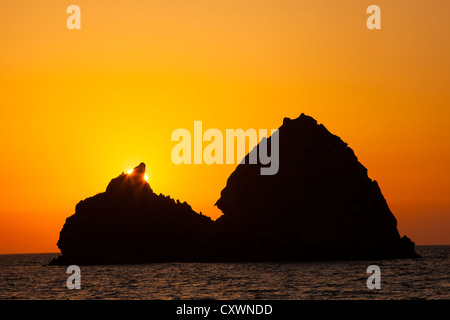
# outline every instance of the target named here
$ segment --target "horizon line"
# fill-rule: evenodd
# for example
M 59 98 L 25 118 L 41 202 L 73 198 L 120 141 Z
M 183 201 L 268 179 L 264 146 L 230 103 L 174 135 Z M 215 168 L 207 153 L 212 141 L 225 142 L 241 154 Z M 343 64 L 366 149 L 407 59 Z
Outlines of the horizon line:
M 0 255 L 12 255 L 29 254 L 63 254 L 60 252 L 16 252 L 14 253 L 0 253 Z M 418 246 L 450 246 L 450 244 L 415 244 L 416 248 Z

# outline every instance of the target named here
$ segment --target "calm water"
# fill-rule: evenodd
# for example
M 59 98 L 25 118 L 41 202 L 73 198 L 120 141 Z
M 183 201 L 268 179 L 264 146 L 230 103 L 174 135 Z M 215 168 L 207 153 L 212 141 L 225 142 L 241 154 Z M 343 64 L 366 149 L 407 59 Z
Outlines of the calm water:
M 58 254 L 34 254 L 0 255 L 0 299 L 185 299 L 281 299 L 285 300 L 314 299 L 450 299 L 450 264 L 449 260 L 450 246 L 417 246 L 417 252 L 425 258 L 416 260 L 367 261 L 311 263 L 166 263 L 134 265 L 81 266 L 81 290 L 69 290 L 66 286 L 66 267 L 52 266 L 45 265 Z M 367 275 L 366 270 L 370 264 L 377 264 L 381 270 L 381 290 L 369 290 L 366 286 Z

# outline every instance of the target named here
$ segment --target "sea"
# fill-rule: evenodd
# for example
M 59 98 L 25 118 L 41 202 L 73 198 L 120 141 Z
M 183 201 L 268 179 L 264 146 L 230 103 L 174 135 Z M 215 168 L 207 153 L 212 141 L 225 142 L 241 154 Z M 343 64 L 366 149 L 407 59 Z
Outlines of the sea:
M 214 263 L 162 263 L 119 265 L 99 265 L 79 266 L 80 289 L 69 289 L 67 282 L 72 273 L 67 273 L 67 266 L 48 266 L 49 261 L 60 253 L 24 254 L 0 254 L 0 300 L 192 300 L 413 300 L 417 299 L 434 300 L 448 300 L 450 296 L 450 246 L 416 246 L 416 251 L 423 257 L 418 259 L 330 262 Z M 372 274 L 367 272 L 370 265 L 379 266 L 380 289 L 368 289 L 368 279 Z

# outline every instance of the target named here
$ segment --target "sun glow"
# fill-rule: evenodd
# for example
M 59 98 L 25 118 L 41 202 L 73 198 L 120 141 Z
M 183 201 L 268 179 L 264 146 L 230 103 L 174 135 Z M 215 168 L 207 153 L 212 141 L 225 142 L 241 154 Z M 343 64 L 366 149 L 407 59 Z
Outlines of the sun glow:
M 146 180 L 148 183 L 149 180 L 149 178 L 146 172 L 144 175 L 145 182 Z M 127 174 L 132 174 L 134 169 L 131 169 L 127 171 Z

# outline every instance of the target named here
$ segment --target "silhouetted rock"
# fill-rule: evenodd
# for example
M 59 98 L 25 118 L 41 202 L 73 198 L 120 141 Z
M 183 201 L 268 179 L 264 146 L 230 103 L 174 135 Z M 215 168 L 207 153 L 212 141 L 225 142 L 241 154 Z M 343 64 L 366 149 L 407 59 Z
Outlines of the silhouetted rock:
M 225 213 L 216 221 L 197 213 L 187 204 L 163 195 L 156 195 L 145 179 L 145 164 L 141 163 L 129 174 L 122 174 L 111 180 L 105 192 L 79 202 L 73 215 L 67 219 L 57 244 L 62 254 L 50 264 L 77 264 L 134 263 L 180 261 L 250 261 L 382 259 L 419 257 L 414 250 L 414 243 L 405 236 L 401 239 L 397 230 L 396 221 L 385 200 L 377 183 L 368 177 L 366 168 L 359 163 L 353 151 L 340 139 L 310 117 L 303 114 L 294 121 L 286 118 L 279 130 L 279 172 L 274 175 L 260 175 L 261 164 L 240 164 L 231 175 L 216 204 Z M 258 151 L 258 145 L 252 152 Z
M 66 223 L 60 233 L 60 238 L 57 244 L 62 254 L 50 264 L 77 264 L 134 263 L 168 261 L 184 261 L 199 260 L 208 255 L 208 246 L 203 242 L 212 230 L 212 222 L 210 218 L 198 214 L 186 203 L 181 203 L 163 195 L 156 195 L 145 180 L 145 164 L 142 163 L 129 174 L 122 174 L 111 181 L 104 192 L 79 202 L 76 207 L 75 214 L 66 219 Z
M 352 149 L 338 137 L 332 134 L 322 125 L 318 125 L 314 119 L 303 114 L 295 120 L 285 118 L 279 130 L 279 172 L 275 175 L 260 175 L 260 165 L 240 164 L 231 175 L 216 204 L 224 214 L 216 223 L 223 224 L 225 228 L 246 230 L 242 243 L 250 237 L 259 244 L 254 248 L 253 254 L 257 259 L 270 260 L 353 259 L 396 258 L 418 257 L 414 250 L 414 244 L 406 236 L 401 239 L 396 227 L 397 223 L 384 198 L 377 183 L 368 177 L 366 168 L 360 164 Z M 252 152 L 257 152 L 258 145 Z

